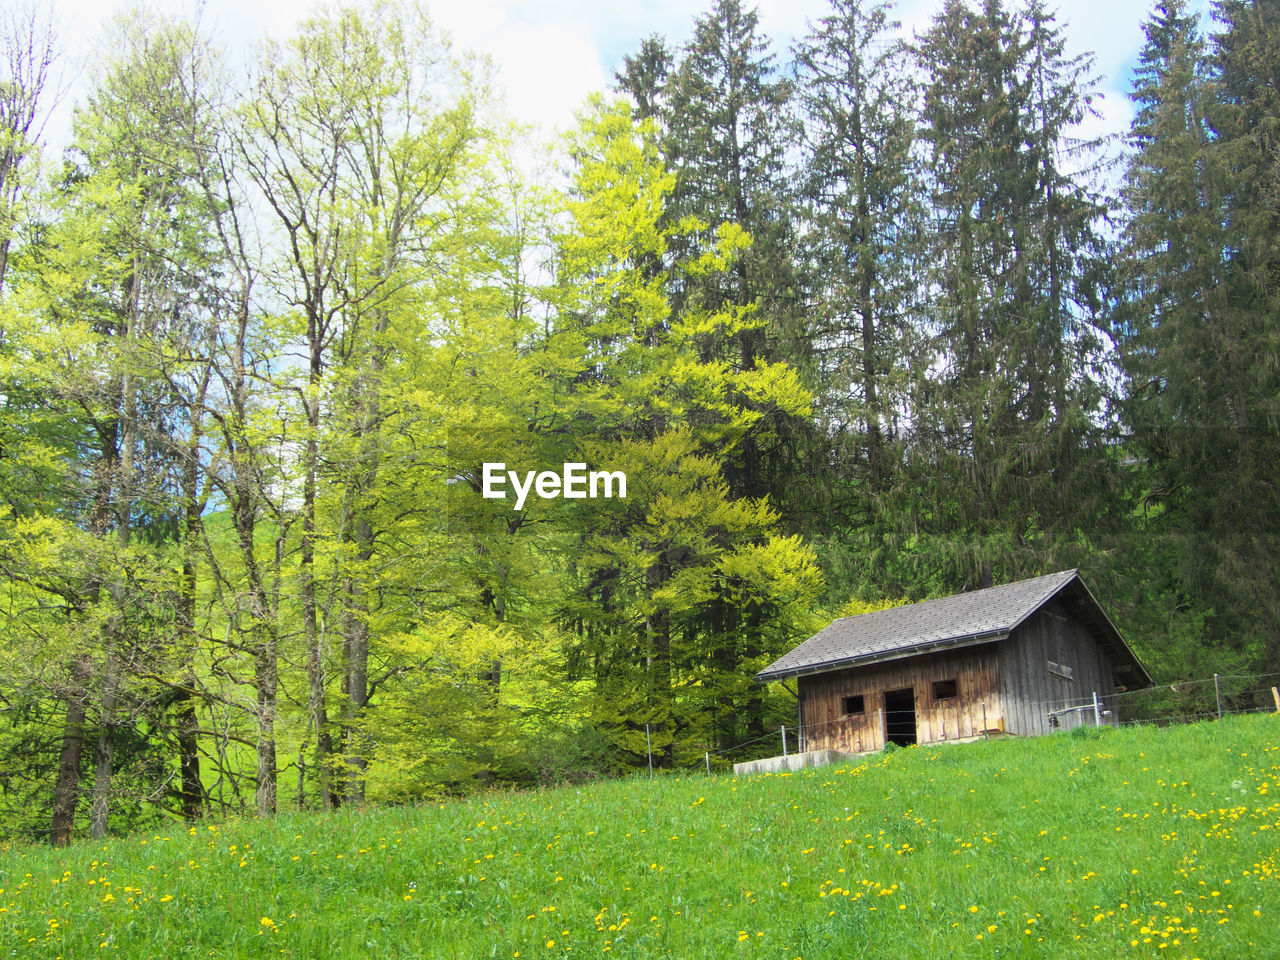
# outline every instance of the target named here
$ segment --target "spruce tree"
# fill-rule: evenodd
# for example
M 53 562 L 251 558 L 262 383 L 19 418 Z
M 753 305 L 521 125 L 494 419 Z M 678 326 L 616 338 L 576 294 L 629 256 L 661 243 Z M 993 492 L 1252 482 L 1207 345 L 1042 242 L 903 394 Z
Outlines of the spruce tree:
M 622 69 L 614 75 L 619 91 L 626 93 L 635 103 L 637 120 L 658 119 L 662 115 L 667 82 L 673 67 L 673 57 L 661 35 L 654 34 L 643 41 L 637 54 L 625 56 Z
M 1197 651 L 1204 638 L 1198 629 L 1186 630 L 1184 620 L 1202 618 L 1207 594 L 1197 571 L 1203 551 L 1188 549 L 1181 506 L 1185 503 L 1187 458 L 1195 455 L 1191 446 L 1211 439 L 1201 422 L 1201 403 L 1190 394 L 1198 389 L 1191 371 L 1213 360 L 1209 339 L 1222 266 L 1222 225 L 1215 211 L 1218 178 L 1210 174 L 1210 133 L 1207 123 L 1211 95 L 1204 44 L 1195 15 L 1179 0 L 1158 3 L 1144 27 L 1146 37 L 1131 94 L 1136 110 L 1129 134 L 1130 153 L 1123 190 L 1125 221 L 1123 237 L 1125 301 L 1116 326 L 1126 380 L 1124 420 L 1138 482 L 1135 537 L 1126 554 L 1148 557 L 1148 596 L 1133 611 L 1139 619 L 1151 610 L 1162 638 L 1156 661 L 1168 675 L 1199 675 L 1221 669 L 1217 662 L 1198 668 Z
M 1090 110 L 1089 60 L 1065 56 L 1060 29 L 1037 3 L 1021 14 L 1009 11 L 1000 0 L 989 0 L 979 9 L 951 0 L 919 41 L 918 61 L 926 76 L 922 130 L 933 211 L 929 252 L 927 319 L 935 354 L 918 382 L 913 406 L 912 481 L 923 495 L 908 504 L 911 527 L 925 533 L 931 563 L 948 586 L 982 586 L 1070 562 L 1077 544 L 1085 544 L 1111 512 L 1112 480 L 1102 427 L 1109 412 L 1102 392 L 1104 352 L 1097 328 L 1103 321 L 1104 244 L 1099 231 L 1104 209 L 1081 175 L 1069 172 L 1084 160 L 1066 157 L 1069 132 Z
M 807 311 L 811 314 L 815 374 L 817 381 L 816 440 L 831 451 L 813 460 L 831 470 L 814 488 L 824 508 L 811 519 L 813 528 L 831 527 L 833 550 L 846 554 L 856 550 L 877 569 L 886 561 L 884 495 L 897 479 L 905 385 L 916 337 L 911 312 L 916 293 L 924 210 L 915 147 L 915 89 L 905 69 L 905 50 L 886 4 L 838 0 L 796 50 L 797 95 L 804 121 L 803 219 L 809 226 L 804 239 Z
M 1152 15 L 1134 94 L 1140 108 L 1131 133 L 1135 149 L 1127 183 L 1128 227 L 1134 308 L 1126 358 L 1132 386 L 1127 416 L 1139 451 L 1147 462 L 1148 498 L 1161 509 L 1154 528 L 1166 545 L 1174 604 L 1199 611 L 1205 618 L 1206 642 L 1222 656 L 1277 663 L 1280 613 L 1269 574 L 1280 556 L 1280 502 L 1271 479 L 1280 451 L 1280 377 L 1273 362 L 1280 344 L 1280 207 L 1276 190 L 1280 115 L 1280 3 L 1219 2 L 1213 10 L 1217 28 L 1204 54 L 1193 17 L 1178 3 L 1161 4 Z
M 1200 372 L 1200 382 L 1211 392 L 1215 423 L 1207 424 L 1215 454 L 1205 462 L 1212 470 L 1197 495 L 1196 528 L 1217 531 L 1206 554 L 1214 560 L 1220 635 L 1238 646 L 1256 648 L 1270 670 L 1280 664 L 1280 605 L 1270 573 L 1280 561 L 1280 494 L 1273 480 L 1280 457 L 1280 372 L 1275 361 L 1280 347 L 1280 4 L 1274 0 L 1222 0 L 1213 8 L 1220 30 L 1215 34 L 1210 64 L 1216 96 L 1210 115 L 1214 150 L 1223 178 L 1224 272 L 1220 304 L 1212 323 L 1217 364 Z

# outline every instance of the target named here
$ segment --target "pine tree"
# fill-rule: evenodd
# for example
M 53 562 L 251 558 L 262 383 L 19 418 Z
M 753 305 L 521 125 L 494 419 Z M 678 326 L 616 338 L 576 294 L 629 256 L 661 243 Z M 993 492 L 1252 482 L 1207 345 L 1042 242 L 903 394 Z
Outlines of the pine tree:
M 1066 58 L 1059 30 L 1038 4 L 1015 16 L 997 0 L 988 0 L 979 11 L 951 0 L 919 42 L 919 63 L 927 75 L 922 128 L 933 206 L 928 312 L 936 356 L 914 402 L 914 482 L 924 493 L 909 522 L 938 537 L 929 548 L 944 560 L 945 579 L 955 586 L 978 586 L 1042 569 L 1068 560 L 1073 542 L 1085 539 L 1107 518 L 1113 485 L 1100 424 L 1108 415 L 1102 392 L 1102 280 L 1105 247 L 1098 231 L 1104 208 L 1080 179 L 1064 167 L 1069 127 L 1087 115 L 1090 99 L 1086 60 Z
M 1216 363 L 1196 371 L 1205 391 L 1213 456 L 1202 462 L 1210 468 L 1192 500 L 1191 519 L 1197 529 L 1219 534 L 1205 545 L 1217 591 L 1218 634 L 1234 646 L 1257 650 L 1269 670 L 1280 666 L 1280 602 L 1266 573 L 1280 563 L 1280 493 L 1272 481 L 1280 455 L 1280 373 L 1274 360 L 1280 353 L 1280 4 L 1273 0 L 1222 0 L 1213 7 L 1220 28 L 1213 38 L 1210 67 L 1216 97 L 1209 117 L 1217 166 L 1222 175 L 1225 268 L 1218 307 L 1211 321 Z
M 1187 549 L 1185 524 L 1177 509 L 1186 492 L 1188 445 L 1212 442 L 1209 432 L 1199 425 L 1201 404 L 1190 396 L 1197 388 L 1189 373 L 1214 355 L 1208 342 L 1223 262 L 1221 222 L 1215 212 L 1219 178 L 1211 173 L 1209 113 L 1212 108 L 1205 47 L 1196 18 L 1181 1 L 1158 3 L 1145 27 L 1146 42 L 1140 56 L 1132 95 L 1137 110 L 1130 131 L 1130 156 L 1123 190 L 1126 218 L 1123 240 L 1126 302 L 1117 326 L 1127 384 L 1123 414 L 1141 483 L 1136 542 L 1126 553 L 1147 552 L 1152 558 L 1147 597 L 1135 609 L 1136 617 L 1153 610 L 1163 640 L 1157 653 L 1170 675 L 1194 675 L 1203 638 L 1197 629 L 1181 629 L 1190 620 L 1204 621 L 1206 594 L 1195 572 L 1202 551 Z M 1220 658 L 1202 670 L 1221 671 Z M 1189 643 L 1173 642 L 1186 633 Z
M 916 339 L 911 312 L 917 289 L 924 210 L 915 147 L 915 89 L 905 69 L 905 50 L 886 4 L 865 5 L 857 0 L 838 0 L 796 51 L 797 97 L 804 114 L 804 220 L 811 225 L 805 238 L 807 299 L 813 322 L 814 365 L 819 384 L 815 440 L 831 452 L 813 459 L 831 473 L 812 488 L 822 505 L 809 522 L 811 530 L 829 524 L 835 532 L 833 550 L 861 553 L 873 566 L 884 564 L 884 496 L 898 474 L 900 429 L 908 373 Z
M 625 56 L 622 69 L 614 75 L 619 91 L 631 96 L 636 108 L 636 117 L 641 120 L 656 119 L 664 115 L 665 98 L 667 90 L 667 81 L 673 69 L 673 57 L 661 35 L 654 34 L 643 41 L 637 54 Z
M 1160 509 L 1151 527 L 1168 545 L 1171 604 L 1204 617 L 1207 643 L 1224 657 L 1241 656 L 1273 666 L 1280 654 L 1274 639 L 1280 616 L 1268 575 L 1280 554 L 1280 527 L 1273 521 L 1280 506 L 1269 478 L 1280 451 L 1280 381 L 1272 359 L 1280 348 L 1280 205 L 1277 201 L 1276 125 L 1280 116 L 1280 8 L 1274 3 L 1222 2 L 1213 11 L 1219 28 L 1205 53 L 1193 17 L 1180 3 L 1161 4 L 1152 16 L 1134 95 L 1140 107 L 1132 131 L 1135 151 L 1127 181 L 1133 305 L 1126 364 L 1132 385 L 1127 414 L 1138 449 L 1147 462 L 1148 499 Z

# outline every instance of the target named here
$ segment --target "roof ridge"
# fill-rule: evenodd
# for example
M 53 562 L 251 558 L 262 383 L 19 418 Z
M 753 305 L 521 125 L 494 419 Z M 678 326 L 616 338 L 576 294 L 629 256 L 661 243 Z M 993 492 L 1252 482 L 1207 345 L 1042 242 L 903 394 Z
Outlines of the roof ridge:
M 833 624 L 889 611 L 921 606 L 926 604 L 963 597 L 969 597 L 989 591 L 1003 589 L 1067 574 L 1079 575 L 1078 567 L 1015 581 L 967 590 L 936 597 L 930 597 L 891 607 L 884 607 L 838 618 L 832 621 Z

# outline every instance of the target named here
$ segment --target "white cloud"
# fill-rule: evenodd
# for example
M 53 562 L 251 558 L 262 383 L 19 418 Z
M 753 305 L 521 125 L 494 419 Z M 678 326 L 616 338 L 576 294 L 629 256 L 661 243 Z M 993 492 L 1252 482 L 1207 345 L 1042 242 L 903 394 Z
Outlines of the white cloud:
M 473 7 L 452 7 L 436 14 L 437 23 L 450 32 L 456 46 L 489 54 L 496 68 L 496 79 L 511 114 L 522 122 L 538 124 L 548 132 L 569 127 L 574 113 L 589 93 L 606 85 L 606 77 L 596 43 L 585 25 L 568 22 L 532 22 L 513 15 L 492 0 L 487 0 Z
M 587 95 L 608 85 L 622 55 L 638 48 L 640 41 L 656 31 L 676 45 L 688 38 L 693 19 L 712 4 L 677 0 L 449 0 L 431 5 L 436 22 L 451 33 L 459 47 L 486 53 L 492 58 L 511 113 L 520 120 L 552 128 L 565 128 Z M 1123 99 L 1129 83 L 1127 71 L 1142 44 L 1141 24 L 1148 14 L 1149 0 L 1078 0 L 1059 8 L 1059 21 L 1066 25 L 1070 52 L 1095 51 L 1098 69 L 1104 76 L 1104 120 L 1092 123 L 1106 132 L 1122 132 L 1129 116 Z M 282 38 L 316 5 L 308 0 L 210 0 L 203 7 L 202 17 L 223 45 L 243 56 L 263 34 Z M 113 12 L 127 6 L 126 0 L 54 0 L 74 61 L 99 54 L 103 25 Z M 761 27 L 774 41 L 779 64 L 786 61 L 789 45 L 829 8 L 824 0 L 759 0 Z M 902 0 L 895 14 L 908 32 L 926 28 L 942 0 Z M 163 11 L 189 14 L 196 9 L 195 0 L 155 0 L 154 7 Z M 65 115 L 51 130 L 59 140 L 65 137 Z M 72 90 L 72 97 L 85 95 L 83 84 Z

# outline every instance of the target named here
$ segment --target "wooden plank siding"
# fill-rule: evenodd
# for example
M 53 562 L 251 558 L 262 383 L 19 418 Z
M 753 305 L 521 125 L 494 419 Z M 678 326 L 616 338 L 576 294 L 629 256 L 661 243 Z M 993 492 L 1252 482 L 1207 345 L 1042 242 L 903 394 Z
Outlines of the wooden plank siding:
M 999 657 L 996 642 L 946 652 L 912 657 L 873 665 L 799 677 L 799 686 L 805 750 L 831 749 L 855 753 L 881 749 L 885 741 L 879 712 L 884 706 L 884 693 L 911 687 L 915 700 L 917 742 L 923 743 L 975 738 L 983 734 L 984 700 L 987 731 L 1002 730 L 1002 713 L 999 702 Z M 936 702 L 931 695 L 933 682 L 955 679 L 957 696 Z M 841 710 L 844 696 L 862 695 L 864 703 L 864 714 L 846 717 Z
M 1084 724 L 1093 725 L 1092 697 L 1095 691 L 1108 710 L 1115 684 L 1112 666 L 1089 632 L 1055 600 L 1038 611 L 998 645 L 999 690 L 1008 732 L 1019 735 L 1041 735 L 1051 732 L 1050 713 L 1089 702 L 1089 708 L 1062 714 L 1059 719 L 1060 728 L 1067 729 Z M 1050 669 L 1050 664 L 1068 669 L 1072 676 L 1068 679 Z M 1115 724 L 1114 713 L 1103 722 Z

